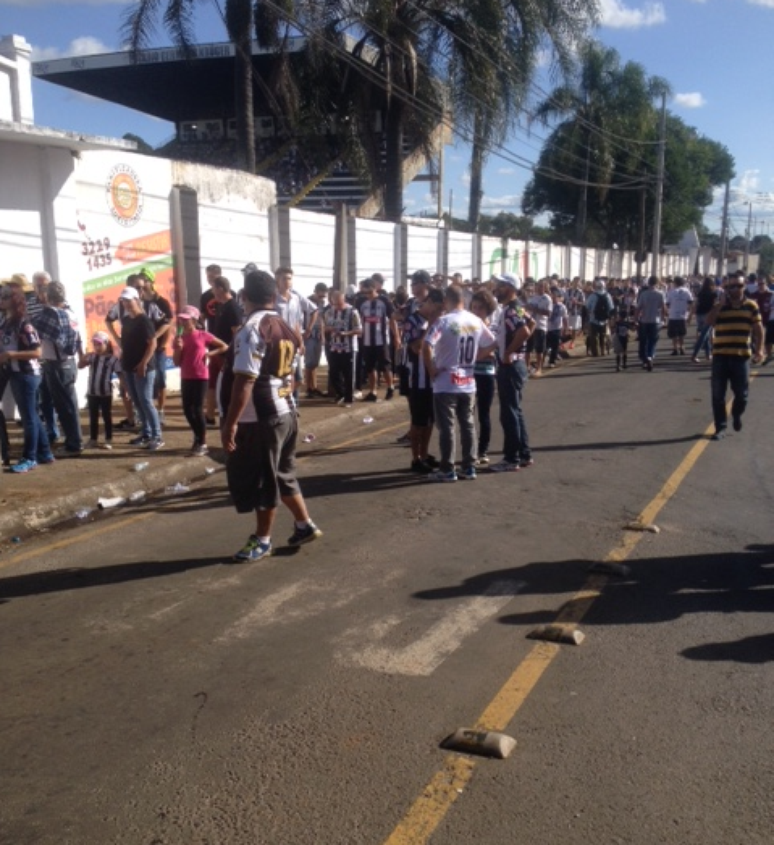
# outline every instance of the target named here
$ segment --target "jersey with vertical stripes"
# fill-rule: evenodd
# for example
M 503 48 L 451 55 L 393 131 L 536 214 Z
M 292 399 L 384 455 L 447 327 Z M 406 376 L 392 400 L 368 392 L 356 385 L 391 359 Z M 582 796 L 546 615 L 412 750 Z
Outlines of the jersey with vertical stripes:
M 727 302 L 717 315 L 714 331 L 713 350 L 713 355 L 733 356 L 747 358 L 751 357 L 750 339 L 753 325 L 761 323 L 761 315 L 757 304 L 749 299 L 744 299 L 737 307 Z
M 90 352 L 86 357 L 89 367 L 87 391 L 87 396 L 96 396 L 103 397 L 112 395 L 112 380 L 117 371 L 119 360 L 116 356 L 107 354 L 99 355 Z
M 423 339 L 428 326 L 427 322 L 418 311 L 414 311 L 403 323 L 403 349 L 405 353 L 405 364 L 408 368 L 409 378 L 409 390 L 429 389 L 432 385 L 425 367 L 421 349 L 418 353 L 411 351 L 411 344 Z
M 376 347 L 390 345 L 390 333 L 389 326 L 393 311 L 392 305 L 385 299 L 378 297 L 373 299 L 367 299 L 360 306 L 360 313 L 363 326 L 363 336 L 362 343 L 363 347 Z

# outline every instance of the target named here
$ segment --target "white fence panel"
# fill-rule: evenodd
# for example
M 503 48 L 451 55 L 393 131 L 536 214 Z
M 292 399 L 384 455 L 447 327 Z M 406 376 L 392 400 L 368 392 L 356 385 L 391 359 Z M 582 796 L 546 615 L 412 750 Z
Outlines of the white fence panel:
M 450 276 L 458 272 L 462 274 L 464 279 L 469 279 L 474 275 L 473 268 L 473 235 L 457 232 L 450 232 L 448 238 L 448 272 Z
M 395 236 L 396 224 L 364 219 L 355 219 L 356 237 L 356 248 L 355 252 L 356 276 L 358 281 L 371 276 L 377 272 L 382 274 L 385 279 L 385 289 L 389 291 L 394 290 L 397 285 L 394 278 L 395 252 Z M 398 284 L 405 284 L 404 280 Z
M 427 270 L 432 276 L 438 269 L 438 247 L 439 231 L 434 228 L 430 228 L 414 226 L 407 226 L 407 233 L 408 246 L 407 251 L 407 267 L 410 274 L 420 269 Z
M 506 265 L 506 272 L 514 273 L 524 280 L 525 275 L 530 275 L 527 271 L 527 263 L 526 244 L 524 240 L 508 240 L 508 253 Z
M 548 270 L 548 244 L 530 243 L 529 258 L 529 271 L 527 275 L 531 276 L 537 280 L 541 279 L 549 275 Z
M 505 257 L 505 252 L 503 248 L 502 239 L 485 236 L 481 238 L 482 272 L 482 280 L 486 281 L 493 275 L 501 273 L 503 269 L 503 261 Z
M 240 290 L 242 282 L 241 269 L 249 262 L 255 263 L 259 268 L 273 273 L 276 268 L 271 266 L 269 227 L 268 213 L 257 213 L 255 209 L 248 206 L 240 207 L 239 198 L 223 196 L 218 205 L 200 202 L 198 207 L 202 274 L 204 279 L 204 268 L 214 263 L 222 267 L 223 273 L 230 281 L 234 290 Z
M 291 208 L 290 215 L 290 231 L 291 261 L 294 274 L 293 288 L 306 296 L 313 293 L 315 284 L 322 282 L 332 285 L 334 268 L 335 216 L 320 214 Z

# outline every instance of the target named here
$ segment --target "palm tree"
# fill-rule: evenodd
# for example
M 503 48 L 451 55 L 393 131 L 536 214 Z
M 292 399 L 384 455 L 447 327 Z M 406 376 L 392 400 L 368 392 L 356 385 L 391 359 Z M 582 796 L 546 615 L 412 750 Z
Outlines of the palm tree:
M 403 172 L 405 144 L 433 155 L 433 138 L 453 107 L 472 115 L 475 103 L 491 94 L 482 59 L 495 46 L 498 50 L 508 29 L 506 0 L 303 0 L 309 26 L 311 55 L 322 76 L 338 79 L 338 104 L 347 104 L 346 139 L 354 156 L 369 172 L 373 186 L 382 192 L 385 218 L 399 222 L 403 211 Z M 383 117 L 383 148 L 374 142 L 373 114 L 378 109 Z M 373 91 L 379 91 L 379 99 L 375 101 Z M 494 111 L 494 102 L 486 110 Z
M 563 147 L 565 158 L 580 160 L 582 167 L 579 173 L 575 167 L 574 181 L 579 185 L 575 238 L 578 244 L 583 243 L 586 231 L 589 185 L 595 185 L 599 205 L 603 204 L 616 174 L 635 173 L 642 168 L 642 148 L 631 142 L 644 138 L 655 125 L 652 101 L 655 95 L 668 92 L 668 83 L 657 77 L 649 79 L 641 65 L 631 62 L 622 67 L 617 51 L 590 40 L 580 49 L 576 79 L 558 87 L 535 110 L 533 119 L 546 125 L 556 118 L 563 119 L 552 135 L 551 142 L 559 153 Z
M 483 167 L 492 148 L 503 143 L 526 99 L 542 49 L 549 47 L 553 55 L 554 68 L 567 75 L 574 65 L 574 52 L 598 17 L 597 0 L 580 0 L 571 4 L 561 0 L 503 0 L 500 4 L 505 18 L 498 42 L 488 42 L 473 71 L 478 80 L 478 89 L 472 102 L 466 98 L 470 85 L 453 86 L 463 95 L 457 98 L 455 119 L 466 127 L 472 139 L 468 222 L 472 231 L 477 231 L 483 193 Z
M 284 17 L 292 7 L 292 0 L 276 0 L 266 3 L 261 0 L 225 0 L 225 8 L 222 15 L 227 34 L 235 49 L 237 83 L 236 88 L 237 152 L 239 167 L 249 172 L 255 172 L 256 164 L 253 100 L 255 84 L 265 89 L 272 101 L 277 101 L 276 90 L 288 92 L 293 87 L 289 84 L 274 86 L 276 92 L 268 91 L 265 83 L 254 74 L 252 59 L 252 44 L 253 34 L 261 46 L 278 47 L 279 63 L 287 71 L 286 56 L 281 49 L 281 32 L 285 30 Z M 159 16 L 175 44 L 189 54 L 195 42 L 193 21 L 196 7 L 201 0 L 166 0 L 166 6 L 162 7 L 162 0 L 138 0 L 125 14 L 121 31 L 135 61 L 140 51 L 147 47 Z M 287 112 L 291 105 L 291 97 L 282 102 L 282 109 Z

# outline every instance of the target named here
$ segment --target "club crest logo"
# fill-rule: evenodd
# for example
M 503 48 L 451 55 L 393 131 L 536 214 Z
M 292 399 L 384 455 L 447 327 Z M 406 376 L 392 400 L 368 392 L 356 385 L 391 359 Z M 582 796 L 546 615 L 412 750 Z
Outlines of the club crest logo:
M 108 206 L 113 217 L 119 224 L 125 227 L 131 227 L 140 219 L 143 208 L 143 194 L 141 182 L 136 172 L 129 165 L 120 164 L 111 169 L 107 179 L 106 192 Z

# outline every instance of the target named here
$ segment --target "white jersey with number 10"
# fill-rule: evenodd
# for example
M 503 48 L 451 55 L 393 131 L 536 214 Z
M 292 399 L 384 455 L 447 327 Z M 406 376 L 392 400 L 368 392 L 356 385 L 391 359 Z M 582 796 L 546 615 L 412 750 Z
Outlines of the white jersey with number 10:
M 491 346 L 494 342 L 494 336 L 479 318 L 469 312 L 463 310 L 452 312 L 441 317 L 432 325 L 427 334 L 426 341 L 432 349 L 438 373 L 433 382 L 433 393 L 474 393 L 476 389 L 474 374 L 474 367 L 480 345 Z

